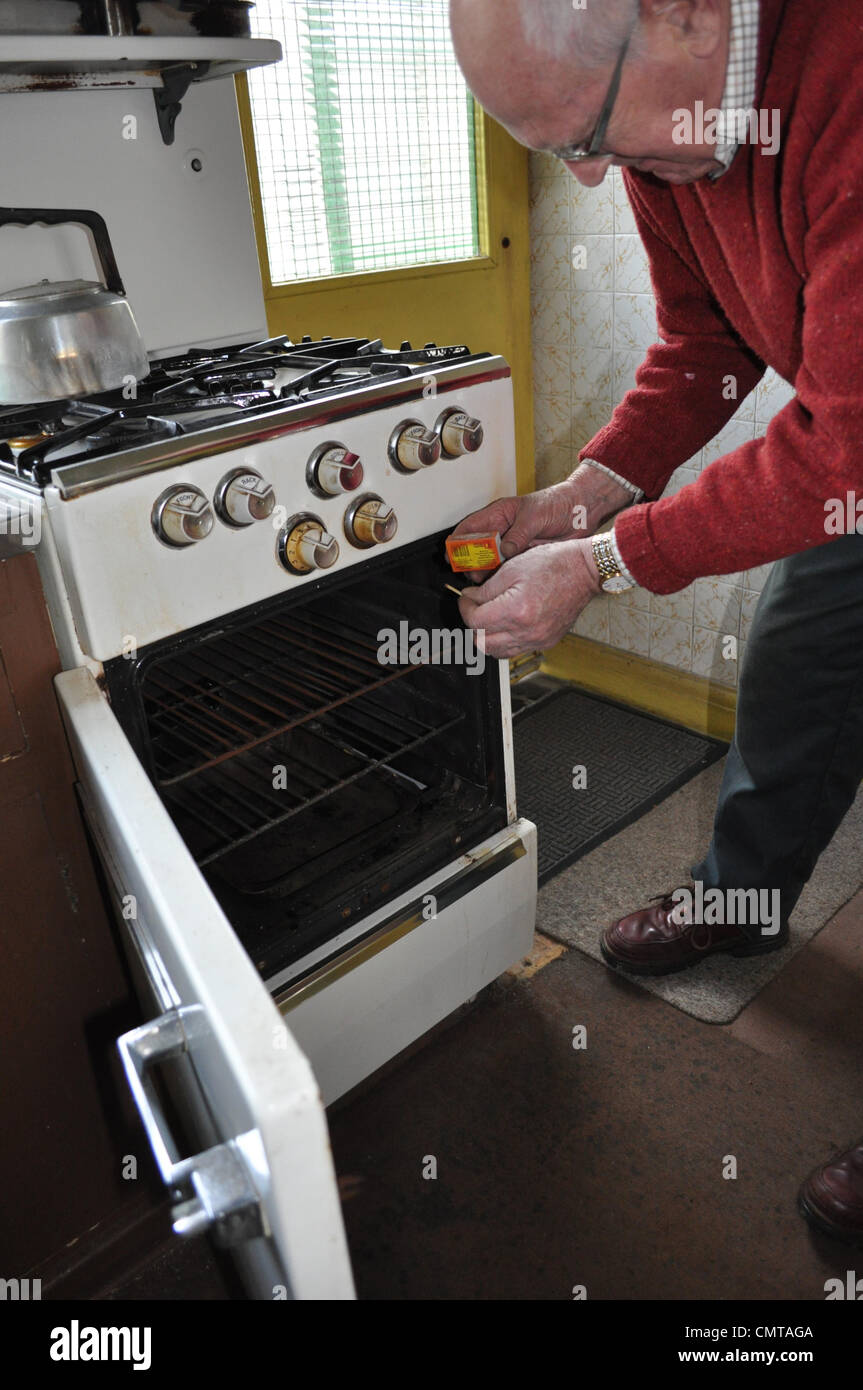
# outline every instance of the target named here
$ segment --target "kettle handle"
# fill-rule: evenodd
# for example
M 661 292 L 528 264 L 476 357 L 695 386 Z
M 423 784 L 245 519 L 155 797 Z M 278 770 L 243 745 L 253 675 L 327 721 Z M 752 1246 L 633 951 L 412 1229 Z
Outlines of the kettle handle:
M 106 288 L 124 297 L 126 293 L 118 268 L 105 221 L 97 212 L 84 210 L 0 208 L 0 225 L 45 225 L 82 224 L 90 230 L 94 240 Z

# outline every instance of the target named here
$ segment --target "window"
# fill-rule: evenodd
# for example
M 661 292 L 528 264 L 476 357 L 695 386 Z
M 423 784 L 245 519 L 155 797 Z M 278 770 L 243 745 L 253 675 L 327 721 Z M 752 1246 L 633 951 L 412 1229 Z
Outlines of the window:
M 284 62 L 249 73 L 250 99 L 271 284 L 275 284 L 467 259 L 481 255 L 477 187 L 475 109 L 456 63 L 449 36 L 447 0 L 296 0 L 259 0 L 252 18 L 256 35 L 275 37 L 283 46 Z

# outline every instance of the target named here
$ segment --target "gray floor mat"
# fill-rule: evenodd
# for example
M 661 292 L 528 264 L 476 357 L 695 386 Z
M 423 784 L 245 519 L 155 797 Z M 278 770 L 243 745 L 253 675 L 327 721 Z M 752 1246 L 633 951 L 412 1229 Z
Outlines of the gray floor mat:
M 538 825 L 539 881 L 541 885 L 658 804 L 673 791 L 724 754 L 726 745 L 572 689 L 563 689 L 519 711 L 513 725 L 519 813 Z M 586 785 L 574 786 L 574 769 L 584 767 Z
M 538 930 L 601 961 L 598 942 L 603 926 L 646 903 L 650 897 L 687 880 L 690 866 L 700 858 L 708 845 L 724 760 L 696 776 L 656 808 L 557 875 L 539 891 Z M 789 945 L 774 954 L 749 960 L 718 956 L 708 958 L 691 971 L 655 978 L 619 975 L 661 997 L 691 1016 L 713 1023 L 729 1023 L 782 968 L 859 889 L 863 880 L 863 795 L 862 791 L 821 859 L 791 918 L 791 937 Z

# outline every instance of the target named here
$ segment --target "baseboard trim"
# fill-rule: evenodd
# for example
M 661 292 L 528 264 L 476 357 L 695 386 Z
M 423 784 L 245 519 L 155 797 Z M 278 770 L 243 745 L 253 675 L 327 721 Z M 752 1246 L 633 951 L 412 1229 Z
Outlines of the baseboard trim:
M 570 635 L 544 656 L 542 669 L 545 674 L 567 681 L 591 693 L 602 695 L 678 724 L 694 732 L 727 741 L 733 737 L 736 708 L 736 691 L 712 681 L 608 646 L 597 641 Z

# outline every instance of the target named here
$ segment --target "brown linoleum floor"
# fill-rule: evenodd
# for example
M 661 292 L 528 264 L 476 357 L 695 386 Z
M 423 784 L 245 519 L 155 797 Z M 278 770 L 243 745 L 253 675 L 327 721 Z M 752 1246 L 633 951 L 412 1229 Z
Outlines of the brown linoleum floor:
M 591 1299 L 824 1300 L 824 1281 L 858 1267 L 862 1256 L 814 1235 L 796 1212 L 796 1190 L 809 1169 L 863 1133 L 863 892 L 843 909 L 730 1026 L 698 1022 L 575 950 L 564 953 L 526 980 L 492 986 L 465 1015 L 332 1109 L 330 1127 L 358 1293 L 365 1300 L 569 1300 L 580 1285 Z M 160 1257 L 103 1298 L 237 1298 L 199 1241 Z M 576 1027 L 586 1028 L 586 1048 L 571 1046 Z M 738 1177 L 723 1177 L 732 1157 Z
M 796 1190 L 810 1168 L 863 1134 L 863 893 L 846 906 L 729 1027 L 699 1023 L 576 951 L 567 952 L 524 983 L 493 987 L 471 1013 L 370 1089 L 330 1114 L 338 1174 L 354 1179 L 344 1212 L 360 1299 L 571 1299 L 575 1285 L 584 1285 L 590 1299 L 743 1299 L 824 1300 L 824 1281 L 854 1267 L 855 1253 L 813 1235 L 796 1211 Z M 587 1028 L 585 1049 L 572 1048 L 573 1027 Z M 730 1157 L 736 1161 L 737 1179 L 722 1177 Z M 437 1178 L 422 1177 L 429 1158 L 436 1160 Z

